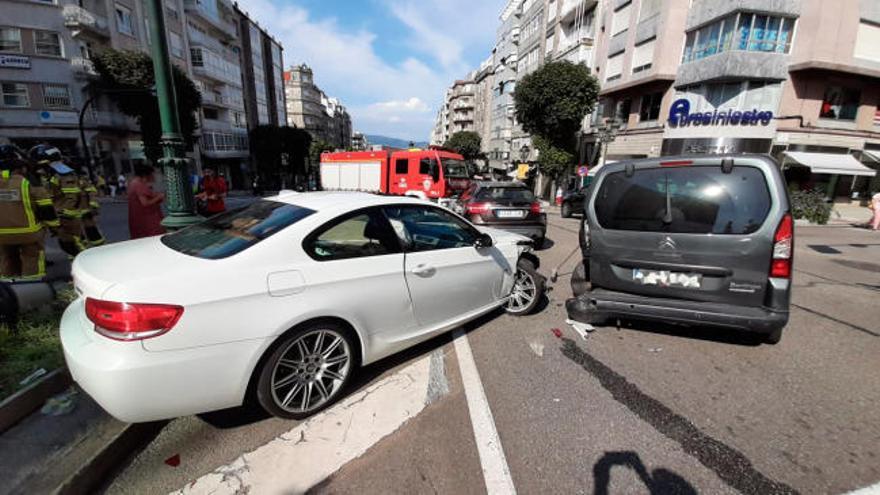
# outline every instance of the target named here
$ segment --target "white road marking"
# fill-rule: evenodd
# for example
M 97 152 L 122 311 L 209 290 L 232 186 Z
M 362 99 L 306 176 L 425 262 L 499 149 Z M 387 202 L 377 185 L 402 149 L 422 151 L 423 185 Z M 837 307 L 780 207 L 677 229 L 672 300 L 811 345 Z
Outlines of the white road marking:
M 880 483 L 878 483 L 873 485 L 861 488 L 847 493 L 846 495 L 880 495 Z
M 489 494 L 515 494 L 516 491 L 494 421 L 467 338 L 463 331 L 459 329 L 454 332 L 454 342 L 464 389 L 487 492 Z
M 430 357 L 426 357 L 348 397 L 344 400 L 253 451 L 242 455 L 231 463 L 203 476 L 174 493 L 179 494 L 233 494 L 237 493 L 286 494 L 302 493 L 327 478 L 348 462 L 360 456 L 379 440 L 392 433 L 422 410 L 426 404 L 431 370 Z

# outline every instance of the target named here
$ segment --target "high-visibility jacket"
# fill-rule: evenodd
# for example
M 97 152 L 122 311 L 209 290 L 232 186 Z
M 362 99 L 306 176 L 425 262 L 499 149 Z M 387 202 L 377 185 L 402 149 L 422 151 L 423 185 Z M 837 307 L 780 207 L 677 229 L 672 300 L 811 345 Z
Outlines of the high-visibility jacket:
M 62 218 L 81 218 L 88 206 L 83 194 L 79 179 L 74 173 L 54 175 L 50 181 L 55 208 L 58 215 Z
M 81 190 L 84 197 L 83 199 L 84 211 L 88 211 L 94 215 L 98 214 L 99 207 L 98 198 L 98 190 L 88 177 L 82 175 L 79 180 Z
M 0 244 L 25 244 L 33 242 L 38 242 L 43 238 L 42 229 L 46 226 L 56 227 L 58 223 L 52 200 L 42 188 L 32 187 L 29 181 L 22 175 L 14 174 L 7 170 L 2 170 L 0 174 Z

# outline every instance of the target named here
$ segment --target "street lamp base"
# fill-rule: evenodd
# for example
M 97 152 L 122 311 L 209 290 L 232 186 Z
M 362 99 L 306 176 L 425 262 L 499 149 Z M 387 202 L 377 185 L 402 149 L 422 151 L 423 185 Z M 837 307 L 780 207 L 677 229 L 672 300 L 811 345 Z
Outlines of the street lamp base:
M 203 221 L 205 217 L 195 214 L 178 214 L 180 215 L 170 214 L 161 221 L 162 226 L 169 230 L 178 230 L 183 228 Z

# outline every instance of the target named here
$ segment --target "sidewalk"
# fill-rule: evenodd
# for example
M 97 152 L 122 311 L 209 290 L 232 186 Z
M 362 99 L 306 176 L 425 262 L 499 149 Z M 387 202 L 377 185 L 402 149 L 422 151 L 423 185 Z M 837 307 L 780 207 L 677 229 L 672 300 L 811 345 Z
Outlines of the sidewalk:
M 832 211 L 829 225 L 833 224 L 836 225 L 846 224 L 851 225 L 855 224 L 860 225 L 868 223 L 872 217 L 872 212 L 867 208 L 859 205 L 841 204 L 835 204 Z

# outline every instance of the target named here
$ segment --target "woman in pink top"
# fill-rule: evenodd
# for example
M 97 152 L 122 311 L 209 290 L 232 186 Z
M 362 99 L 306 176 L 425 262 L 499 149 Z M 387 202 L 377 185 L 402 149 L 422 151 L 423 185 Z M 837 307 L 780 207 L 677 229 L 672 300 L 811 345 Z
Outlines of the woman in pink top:
M 130 238 L 134 239 L 164 234 L 165 230 L 160 223 L 163 217 L 160 205 L 165 198 L 164 194 L 153 191 L 152 186 L 154 179 L 154 168 L 148 165 L 141 165 L 136 167 L 135 172 L 136 177 L 129 183 L 127 188 L 129 209 L 128 210 Z

